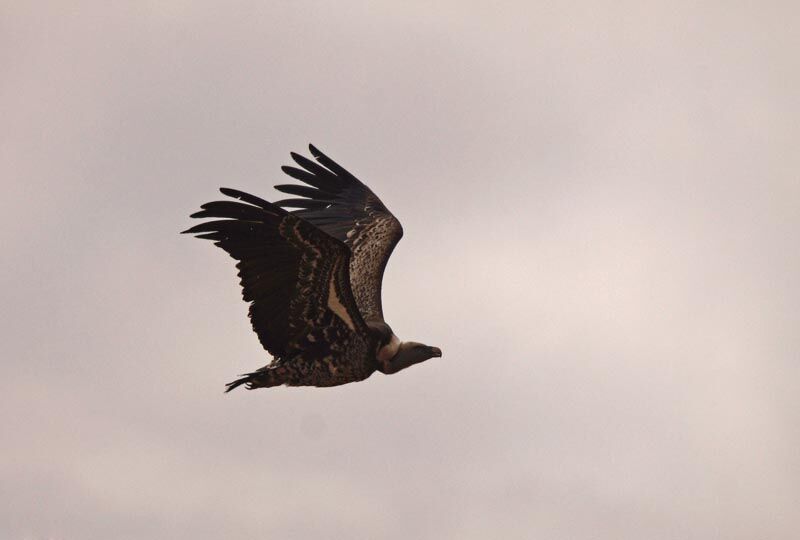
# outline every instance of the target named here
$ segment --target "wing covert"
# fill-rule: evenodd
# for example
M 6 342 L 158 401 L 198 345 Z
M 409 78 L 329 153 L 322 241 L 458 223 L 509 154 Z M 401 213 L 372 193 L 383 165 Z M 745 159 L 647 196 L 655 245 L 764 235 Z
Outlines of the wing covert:
M 349 275 L 350 249 L 340 241 L 324 233 L 300 217 L 260 198 L 237 190 L 222 188 L 221 192 L 240 201 L 217 201 L 204 204 L 193 218 L 223 218 L 201 223 L 183 232 L 194 234 L 199 238 L 212 240 L 236 260 L 244 300 L 250 303 L 249 314 L 252 326 L 264 348 L 277 359 L 289 358 L 300 351 L 319 353 L 320 358 L 330 353 L 330 348 L 344 350 L 349 340 L 362 339 L 367 332 L 367 327 L 359 311 L 351 289 Z
M 290 184 L 276 185 L 275 189 L 296 197 L 279 201 L 275 204 L 287 208 L 297 208 L 291 213 L 301 217 L 350 247 L 352 254 L 349 265 L 351 287 L 359 310 L 366 321 L 383 321 L 381 294 L 382 279 L 388 259 L 403 234 L 402 226 L 374 193 L 348 171 L 312 145 L 308 146 L 316 162 L 298 154 L 291 153 L 292 158 L 299 167 L 285 166 L 281 169 L 288 175 L 307 185 Z

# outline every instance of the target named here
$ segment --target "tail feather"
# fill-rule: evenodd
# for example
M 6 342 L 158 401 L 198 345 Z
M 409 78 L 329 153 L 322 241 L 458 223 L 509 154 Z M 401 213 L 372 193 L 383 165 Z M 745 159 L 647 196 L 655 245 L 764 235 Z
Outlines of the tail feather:
M 285 384 L 284 368 L 267 366 L 254 372 L 247 374 L 236 380 L 226 384 L 225 394 L 240 386 L 245 385 L 246 389 L 251 390 L 258 388 L 274 387 Z

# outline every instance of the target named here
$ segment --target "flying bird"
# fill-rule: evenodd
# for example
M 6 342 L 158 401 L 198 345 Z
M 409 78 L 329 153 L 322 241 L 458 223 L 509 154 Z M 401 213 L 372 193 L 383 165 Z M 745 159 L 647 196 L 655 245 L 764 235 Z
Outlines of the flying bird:
M 269 364 L 226 385 L 226 393 L 244 384 L 248 390 L 282 385 L 328 387 L 364 380 L 376 371 L 391 374 L 442 354 L 439 348 L 411 341 L 401 341 L 384 320 L 381 299 L 382 278 L 390 255 L 403 234 L 401 224 L 370 189 L 349 172 L 313 146 L 308 146 L 315 161 L 295 153 L 290 154 L 297 166 L 283 166 L 283 172 L 304 184 L 279 184 L 274 188 L 293 197 L 273 203 L 236 189 L 220 188 L 221 193 L 233 199 L 205 203 L 191 218 L 212 218 L 183 232 L 212 241 L 236 260 L 243 298 L 249 305 L 249 318 L 261 344 L 273 358 Z

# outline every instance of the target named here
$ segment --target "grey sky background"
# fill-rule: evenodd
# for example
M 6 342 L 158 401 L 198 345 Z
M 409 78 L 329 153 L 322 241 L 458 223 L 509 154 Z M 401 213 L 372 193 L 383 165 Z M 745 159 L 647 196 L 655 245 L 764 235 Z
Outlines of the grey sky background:
M 12 539 L 500 538 L 517 539 L 795 539 L 800 529 L 800 292 L 799 286 L 800 169 L 800 10 L 796 2 L 693 2 L 439 3 L 435 2 L 5 2 L 0 9 L 0 134 L 3 360 L 0 364 L 0 537 Z M 440 345 L 445 356 L 399 374 L 332 389 L 275 389 L 222 395 L 224 382 L 268 362 L 248 324 L 232 261 L 211 245 L 179 236 L 191 212 L 226 185 L 273 198 L 290 150 L 302 151 L 312 141 L 370 185 L 403 222 L 406 233 L 389 265 L 384 285 L 385 315 L 400 337 Z

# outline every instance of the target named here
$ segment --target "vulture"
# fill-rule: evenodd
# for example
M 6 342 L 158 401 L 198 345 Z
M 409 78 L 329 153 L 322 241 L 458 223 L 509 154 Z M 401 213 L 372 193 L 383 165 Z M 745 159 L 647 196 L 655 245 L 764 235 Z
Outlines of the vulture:
M 226 385 L 226 392 L 243 385 L 248 389 L 264 388 L 282 385 L 328 387 L 364 380 L 376 371 L 389 375 L 442 354 L 439 348 L 412 341 L 401 341 L 384 320 L 381 299 L 382 280 L 387 261 L 403 233 L 400 223 L 373 192 L 353 175 L 314 146 L 308 147 L 315 161 L 295 153 L 290 154 L 297 166 L 283 166 L 283 172 L 304 184 L 278 184 L 274 189 L 294 197 L 272 203 L 237 189 L 221 188 L 221 193 L 231 199 L 206 203 L 190 217 L 211 219 L 182 231 L 213 242 L 236 260 L 243 298 L 249 305 L 250 322 L 262 346 L 273 357 L 269 364 Z

